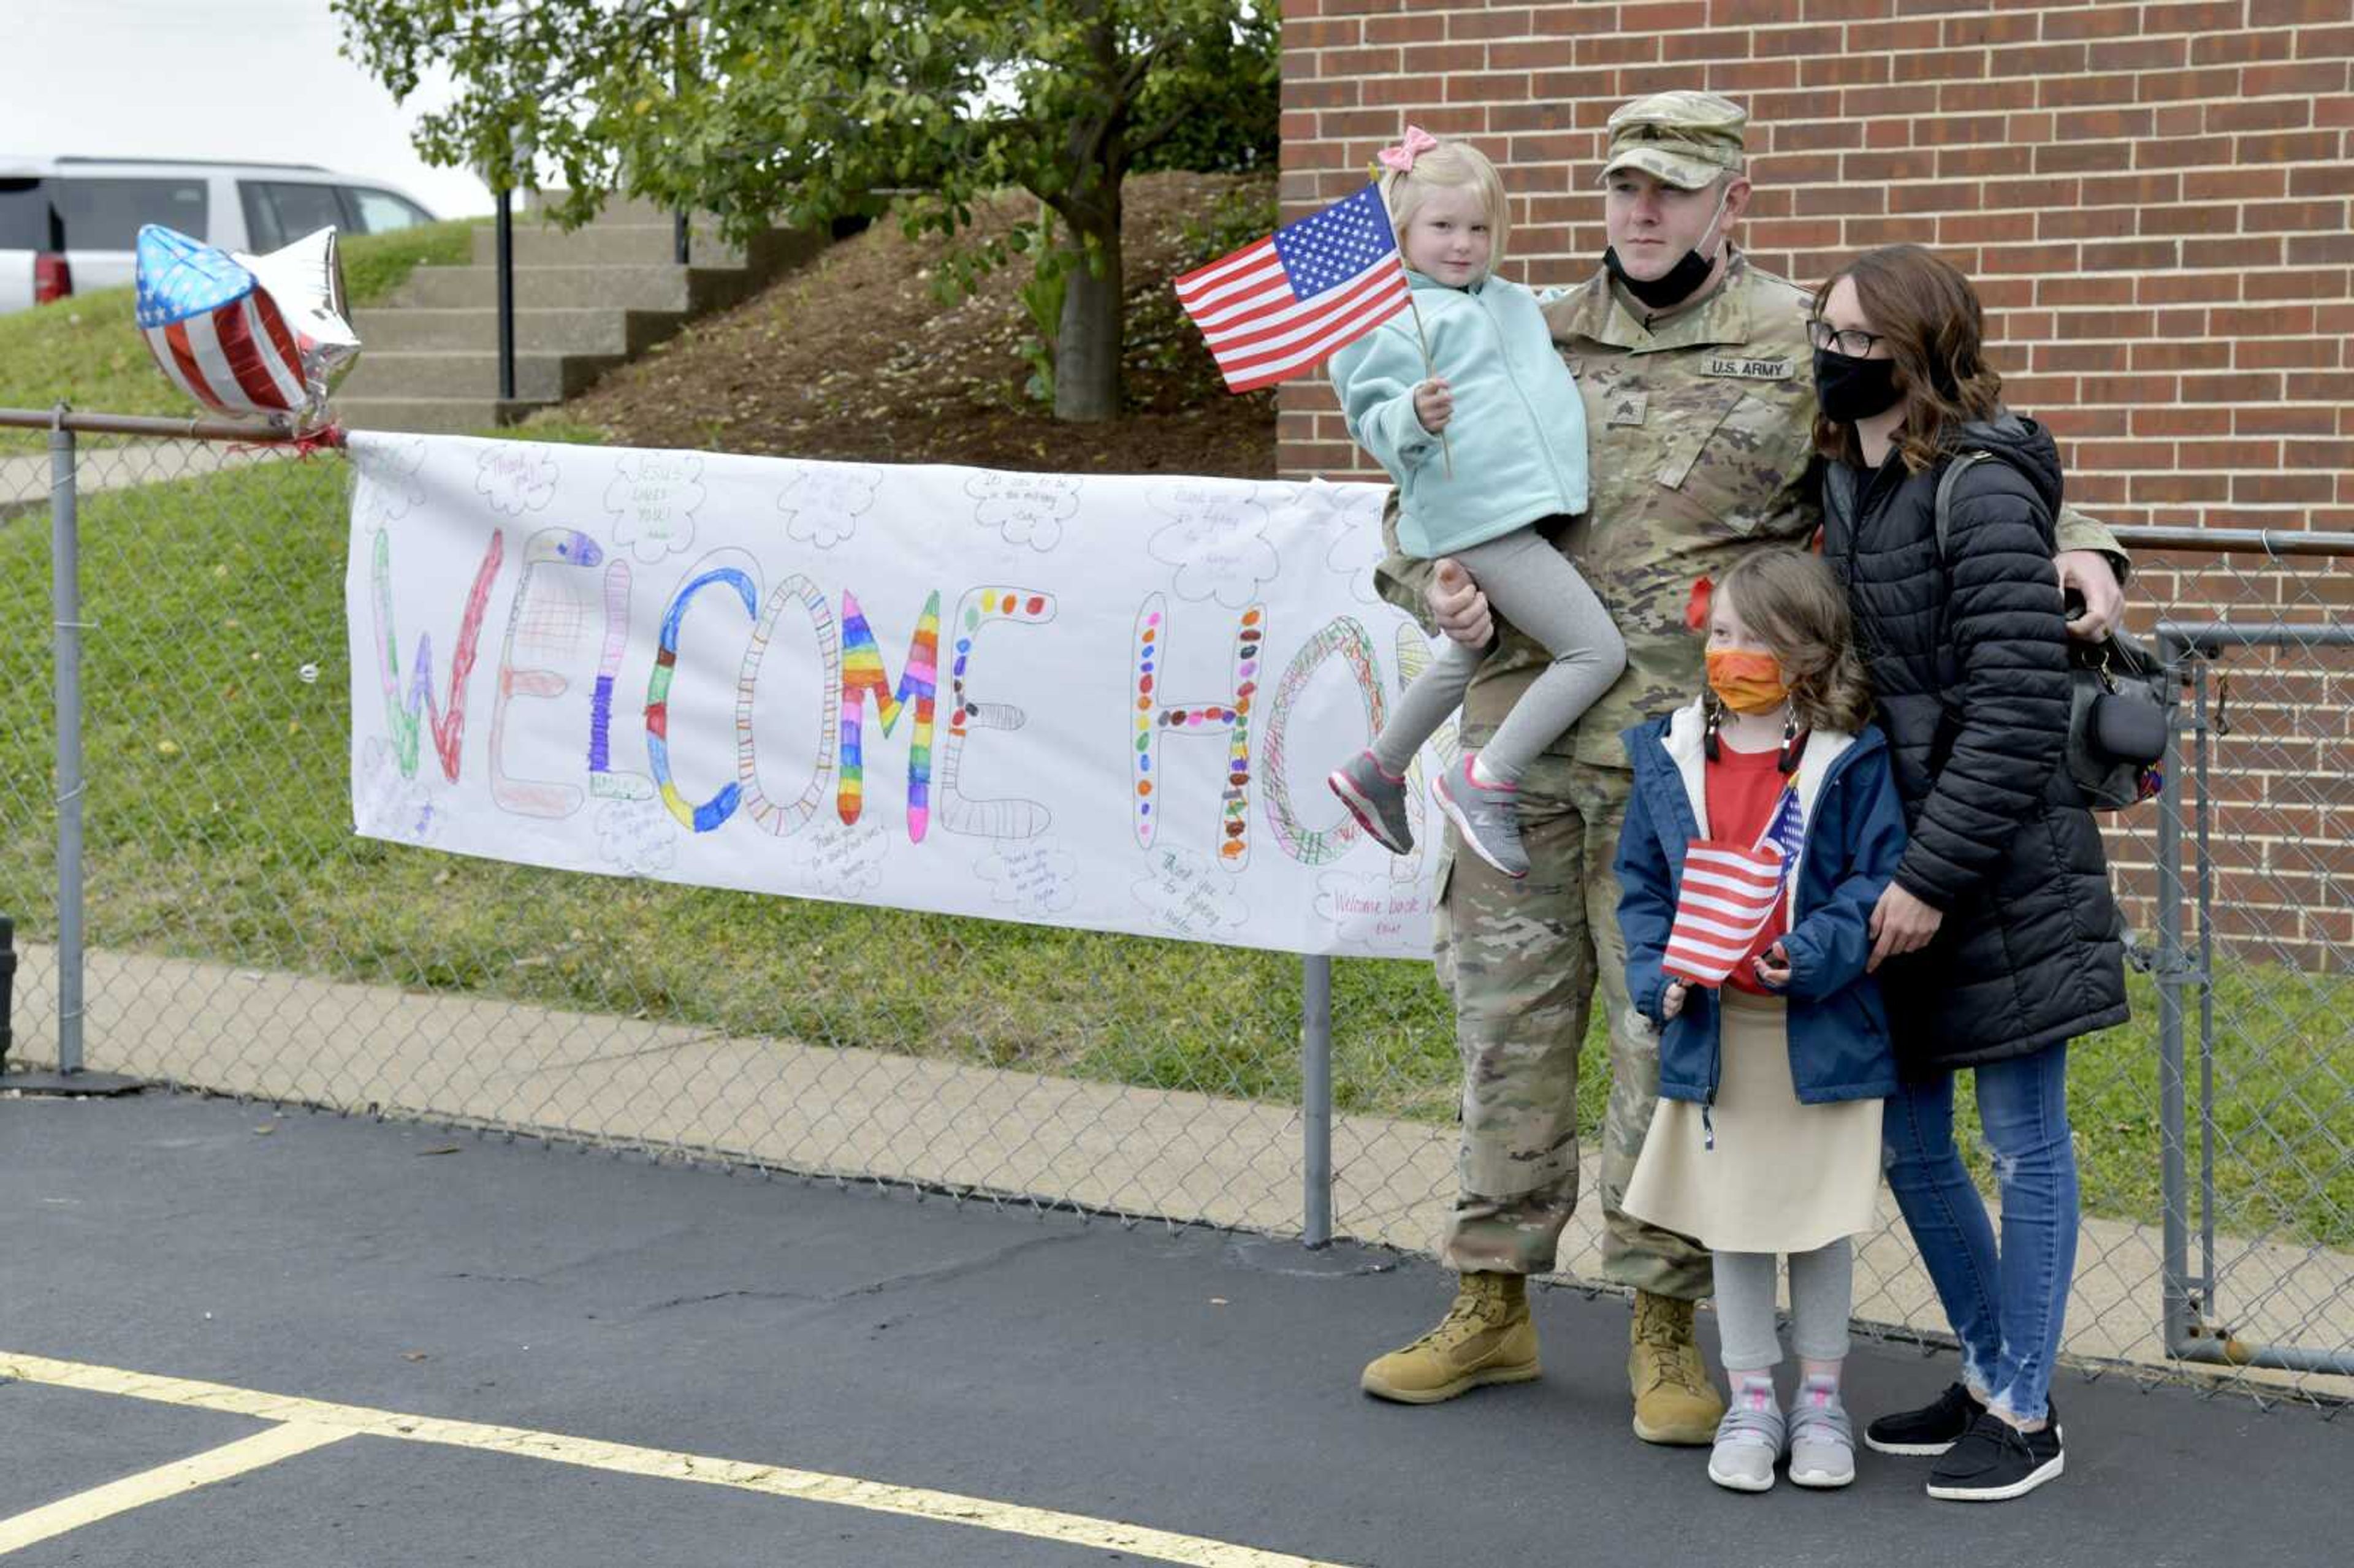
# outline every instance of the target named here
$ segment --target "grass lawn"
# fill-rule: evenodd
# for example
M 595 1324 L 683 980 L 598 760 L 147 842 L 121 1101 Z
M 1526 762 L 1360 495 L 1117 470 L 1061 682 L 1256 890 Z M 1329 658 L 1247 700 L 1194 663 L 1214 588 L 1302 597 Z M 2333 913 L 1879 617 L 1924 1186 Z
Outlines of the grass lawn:
M 134 290 L 120 288 L 85 293 L 0 318 L 0 408 L 48 409 L 62 397 L 82 411 L 175 418 L 199 412 L 154 364 L 134 327 Z M 355 307 L 381 302 L 421 263 L 461 265 L 469 260 L 475 220 L 459 218 L 385 235 L 347 237 L 340 245 L 349 301 Z M 41 450 L 48 438 L 40 431 L 0 430 L 0 451 Z M 121 438 L 82 437 L 86 444 L 111 444 Z
M 83 503 L 85 603 L 90 936 L 93 944 L 376 983 L 458 989 L 524 1001 L 1113 1081 L 1285 1101 L 1298 1099 L 1298 959 L 1284 956 L 553 873 L 401 848 L 351 836 L 346 797 L 347 673 L 341 609 L 347 474 L 340 461 L 314 459 L 87 498 Z M 2345 1148 L 2354 1064 L 2344 989 L 2326 979 L 2273 969 L 2232 971 L 2218 985 L 2218 1174 L 2223 1230 L 2354 1247 L 2354 1166 Z M 1446 1003 L 1422 964 L 1345 960 L 1336 966 L 1336 1093 L 1341 1111 L 1445 1123 L 1453 1116 L 1457 1072 Z M 2098 1213 L 2153 1222 L 2159 1214 L 2156 989 L 2135 976 L 2136 1023 L 2079 1044 L 2072 1081 L 2086 1205 Z M 48 777 L 49 661 L 44 640 L 27 635 L 0 649 L 7 721 L 0 728 L 0 901 L 30 937 L 47 936 L 52 877 L 48 809 L 31 782 Z M 49 554 L 42 519 L 0 523 L 0 605 L 21 629 L 46 621 Z M 1589 1128 L 1600 1115 L 1608 1078 L 1598 1030 L 1587 1042 L 1580 1111 Z

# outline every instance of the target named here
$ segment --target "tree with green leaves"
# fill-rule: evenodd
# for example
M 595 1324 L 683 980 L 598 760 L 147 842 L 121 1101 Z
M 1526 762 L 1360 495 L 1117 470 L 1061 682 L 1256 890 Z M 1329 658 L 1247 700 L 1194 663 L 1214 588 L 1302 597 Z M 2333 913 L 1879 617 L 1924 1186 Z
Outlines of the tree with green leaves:
M 907 228 L 955 238 L 948 277 L 961 284 L 1019 250 L 1034 254 L 1043 284 L 1062 293 L 1052 376 L 1055 415 L 1066 419 L 1110 418 L 1120 410 L 1122 181 L 1127 173 L 1167 166 L 1222 171 L 1267 165 L 1276 148 L 1277 22 L 1265 0 L 961 0 L 938 5 L 849 0 L 334 0 L 348 54 L 404 100 L 438 69 L 456 82 L 451 103 L 421 118 L 416 142 L 429 162 L 504 172 L 519 185 L 535 170 L 557 170 L 571 196 L 556 212 L 560 222 L 586 222 L 610 190 L 716 215 L 726 236 L 739 240 L 772 225 L 815 226 L 896 201 Z M 985 245 L 968 235 L 977 201 L 1012 186 L 1034 194 L 1046 214 Z

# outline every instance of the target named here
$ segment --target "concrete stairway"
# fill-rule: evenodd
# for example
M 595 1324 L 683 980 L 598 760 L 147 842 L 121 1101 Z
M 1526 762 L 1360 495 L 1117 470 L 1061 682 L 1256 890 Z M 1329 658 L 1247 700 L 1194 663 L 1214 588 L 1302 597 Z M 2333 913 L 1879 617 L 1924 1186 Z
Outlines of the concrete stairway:
M 758 237 L 748 248 L 724 246 L 707 223 L 694 226 L 687 267 L 675 264 L 673 217 L 645 202 L 616 200 L 590 225 L 567 235 L 540 217 L 546 198 L 535 196 L 514 220 L 515 397 L 498 398 L 495 230 L 487 224 L 474 230 L 472 265 L 419 267 L 388 304 L 357 311 L 354 324 L 363 344 L 362 357 L 334 399 L 337 416 L 348 429 L 463 433 L 508 424 L 583 391 L 603 375 L 673 334 L 696 315 L 738 302 L 824 247 L 824 235 L 779 230 Z

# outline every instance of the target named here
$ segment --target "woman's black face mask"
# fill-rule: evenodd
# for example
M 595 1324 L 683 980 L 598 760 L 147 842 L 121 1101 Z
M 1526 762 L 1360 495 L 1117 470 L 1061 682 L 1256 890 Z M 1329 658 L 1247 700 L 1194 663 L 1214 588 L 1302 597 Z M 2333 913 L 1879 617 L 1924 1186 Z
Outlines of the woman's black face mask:
M 1896 404 L 1900 395 L 1894 384 L 1894 360 L 1852 356 L 1820 347 L 1814 352 L 1815 389 L 1818 404 L 1824 416 L 1834 422 L 1851 424 L 1886 411 Z

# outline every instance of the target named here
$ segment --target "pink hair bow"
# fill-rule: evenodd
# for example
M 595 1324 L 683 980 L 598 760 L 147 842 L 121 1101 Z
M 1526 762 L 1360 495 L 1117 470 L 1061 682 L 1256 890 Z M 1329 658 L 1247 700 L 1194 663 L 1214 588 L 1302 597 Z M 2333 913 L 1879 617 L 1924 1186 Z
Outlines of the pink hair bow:
M 1437 138 L 1418 127 L 1408 124 L 1399 145 L 1382 149 L 1377 156 L 1380 164 L 1388 169 L 1401 173 L 1410 172 L 1417 156 L 1436 149 L 1439 144 Z

